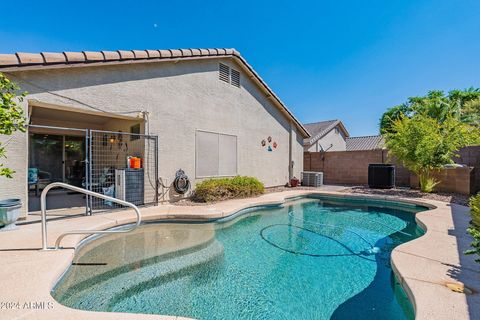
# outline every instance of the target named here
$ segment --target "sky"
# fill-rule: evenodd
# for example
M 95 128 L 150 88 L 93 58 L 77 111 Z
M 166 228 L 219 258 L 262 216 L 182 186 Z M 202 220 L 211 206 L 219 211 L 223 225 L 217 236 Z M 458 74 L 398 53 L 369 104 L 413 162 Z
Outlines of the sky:
M 26 1 L 20 2 L 6 1 L 1 5 L 2 17 L 0 21 L 0 53 L 58 51 L 200 48 L 236 48 L 302 123 L 334 119 L 342 120 L 352 136 L 378 134 L 378 119 L 386 109 L 404 102 L 408 97 L 422 95 L 433 89 L 446 90 L 480 87 L 480 0 L 389 0 L 285 1 L 281 0 L 255 1 L 122 1 L 54 1 Z

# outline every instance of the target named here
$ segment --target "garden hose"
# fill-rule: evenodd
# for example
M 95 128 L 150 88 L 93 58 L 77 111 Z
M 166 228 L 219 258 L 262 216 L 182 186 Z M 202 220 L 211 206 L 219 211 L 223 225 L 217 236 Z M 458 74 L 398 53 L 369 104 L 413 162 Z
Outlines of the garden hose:
M 182 169 L 180 169 L 175 173 L 175 178 L 173 182 L 173 186 L 176 192 L 180 194 L 185 194 L 190 188 L 190 181 L 188 177 Z

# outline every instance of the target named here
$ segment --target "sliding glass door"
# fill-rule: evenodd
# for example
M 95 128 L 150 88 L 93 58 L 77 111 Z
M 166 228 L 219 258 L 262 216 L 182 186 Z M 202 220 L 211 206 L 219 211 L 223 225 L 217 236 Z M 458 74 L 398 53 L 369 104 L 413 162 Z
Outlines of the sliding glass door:
M 64 182 L 81 187 L 85 177 L 85 137 L 80 137 L 59 135 L 43 134 L 34 134 L 29 135 L 30 140 L 29 147 L 29 168 L 35 170 L 38 174 L 38 179 L 42 185 L 46 185 L 52 182 Z

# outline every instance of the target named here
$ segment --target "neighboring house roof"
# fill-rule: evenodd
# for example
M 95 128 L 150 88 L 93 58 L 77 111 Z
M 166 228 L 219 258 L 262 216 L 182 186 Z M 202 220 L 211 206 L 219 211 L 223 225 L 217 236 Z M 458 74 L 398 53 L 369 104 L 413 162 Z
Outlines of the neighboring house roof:
M 384 147 L 384 141 L 382 136 L 378 135 L 376 136 L 366 136 L 354 137 L 350 137 L 346 139 L 346 151 L 372 150 L 383 149 Z
M 340 120 L 336 119 L 337 120 L 331 120 L 312 123 L 304 124 L 304 126 L 308 131 L 311 135 L 311 138 L 304 140 L 304 146 L 308 146 L 311 145 L 323 137 L 333 129 L 338 126 L 340 127 L 346 137 L 350 136 L 343 124 Z
M 79 67 L 84 66 L 96 66 L 116 64 L 124 64 L 154 62 L 165 61 L 173 61 L 181 59 L 189 60 L 211 58 L 231 58 L 237 61 L 244 70 L 251 75 L 264 92 L 268 98 L 272 98 L 276 103 L 280 110 L 284 112 L 300 131 L 304 138 L 310 137 L 309 133 L 267 84 L 235 49 L 222 49 L 183 49 L 161 50 L 139 50 L 95 51 L 69 52 L 53 53 L 49 52 L 31 53 L 0 54 L 0 72 L 10 72 L 51 68 Z

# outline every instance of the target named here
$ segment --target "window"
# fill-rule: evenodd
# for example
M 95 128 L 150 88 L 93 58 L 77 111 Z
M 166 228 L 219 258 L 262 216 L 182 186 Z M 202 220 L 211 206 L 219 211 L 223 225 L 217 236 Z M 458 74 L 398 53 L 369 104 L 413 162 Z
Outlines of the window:
M 237 175 L 237 136 L 197 130 L 196 133 L 196 178 L 226 176 L 233 176 Z
M 240 72 L 234 69 L 232 69 L 228 66 L 224 64 L 220 63 L 219 66 L 219 78 L 220 80 L 230 84 L 237 87 L 240 87 Z
M 140 136 L 139 136 L 135 134 L 140 134 L 141 125 L 140 124 L 136 124 L 130 127 L 130 132 L 132 135 L 130 136 L 130 140 L 132 141 L 140 139 Z

